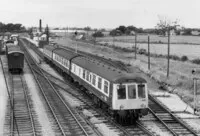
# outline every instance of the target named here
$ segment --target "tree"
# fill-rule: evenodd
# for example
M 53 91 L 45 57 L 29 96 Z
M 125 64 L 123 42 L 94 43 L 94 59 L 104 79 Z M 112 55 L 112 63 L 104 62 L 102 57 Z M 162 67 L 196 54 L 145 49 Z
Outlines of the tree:
M 112 36 L 118 36 L 122 34 L 123 33 L 119 30 L 113 29 L 115 30 L 110 31 L 110 33 L 108 33 Z
M 176 19 L 175 21 L 171 21 L 165 17 L 163 17 L 159 16 L 159 21 L 156 26 L 156 28 L 159 32 L 161 35 L 165 35 L 166 31 L 167 33 L 170 32 L 172 30 L 176 30 L 177 26 L 180 26 L 178 24 L 178 20 Z
M 167 65 L 167 79 L 169 76 L 169 65 L 170 61 L 169 63 L 170 57 L 170 31 L 172 30 L 176 30 L 176 28 L 178 25 L 179 27 L 178 22 L 177 20 L 173 21 L 171 21 L 168 19 L 159 17 L 159 21 L 156 27 L 158 28 L 159 31 L 160 29 L 161 34 L 164 35 L 165 35 L 166 31 L 167 32 L 168 38 L 168 50 Z
M 91 27 L 87 26 L 88 27 L 84 27 L 85 32 L 86 31 L 90 31 L 91 29 Z
M 125 34 L 126 28 L 125 26 L 120 26 L 116 29 L 119 30 L 124 34 Z

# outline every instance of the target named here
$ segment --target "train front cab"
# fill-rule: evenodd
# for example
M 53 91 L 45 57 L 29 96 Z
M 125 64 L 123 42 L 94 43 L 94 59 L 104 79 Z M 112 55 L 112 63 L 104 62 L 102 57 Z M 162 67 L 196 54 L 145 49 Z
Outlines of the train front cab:
M 115 113 L 117 116 L 117 120 L 120 120 L 120 124 L 122 122 L 126 122 L 128 116 L 128 120 L 134 121 L 139 119 L 138 118 L 140 117 L 148 114 L 148 98 L 147 83 L 125 83 L 121 84 L 113 84 L 113 92 L 112 107 L 115 112 Z

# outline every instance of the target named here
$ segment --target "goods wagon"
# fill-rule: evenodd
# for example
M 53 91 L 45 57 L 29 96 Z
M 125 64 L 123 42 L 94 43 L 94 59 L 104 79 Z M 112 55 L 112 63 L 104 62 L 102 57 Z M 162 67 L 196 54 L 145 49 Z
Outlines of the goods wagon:
M 11 73 L 15 73 L 15 72 L 19 73 L 23 72 L 24 64 L 24 53 L 20 48 L 19 46 L 11 46 L 7 47 L 7 56 L 8 64 L 8 68 Z
M 5 52 L 5 47 L 3 43 L 3 40 L 0 40 L 0 54 L 4 54 Z

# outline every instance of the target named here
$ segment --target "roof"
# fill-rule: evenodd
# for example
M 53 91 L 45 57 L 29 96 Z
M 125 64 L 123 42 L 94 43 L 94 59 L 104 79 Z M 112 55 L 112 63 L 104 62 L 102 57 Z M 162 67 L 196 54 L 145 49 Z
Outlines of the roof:
M 20 35 L 16 34 L 12 34 L 11 37 L 18 37 Z
M 72 60 L 74 63 L 80 66 L 85 68 L 85 69 L 102 77 L 110 81 L 115 83 L 132 82 L 143 83 L 147 81 L 143 78 L 137 73 L 127 73 L 118 69 L 112 68 L 114 67 L 108 67 L 110 66 L 103 64 L 105 63 L 101 63 L 96 60 L 95 60 L 81 56 L 79 57 L 77 57 Z
M 137 72 L 133 73 L 127 73 L 118 69 L 116 69 L 98 61 L 97 60 L 88 58 L 77 54 L 73 52 L 63 48 L 54 48 L 54 53 L 59 55 L 68 60 L 72 59 L 72 62 L 76 64 L 81 67 L 85 68 L 85 69 L 102 77 L 110 81 L 115 83 L 130 82 L 135 82 L 139 83 L 144 82 L 142 83 L 146 82 L 146 80 L 140 76 Z M 51 50 L 53 49 L 49 47 L 45 47 L 51 49 Z
M 53 46 L 45 45 L 43 48 L 51 51 L 55 49 L 57 47 Z
M 68 59 L 66 60 L 71 60 L 73 58 L 77 56 L 80 56 L 74 52 L 68 50 L 63 48 L 55 48 L 53 52 L 57 54 L 58 54 L 64 58 Z
M 9 46 L 8 49 L 8 54 L 16 53 L 17 52 L 23 54 L 25 53 L 19 48 L 21 47 L 17 46 Z

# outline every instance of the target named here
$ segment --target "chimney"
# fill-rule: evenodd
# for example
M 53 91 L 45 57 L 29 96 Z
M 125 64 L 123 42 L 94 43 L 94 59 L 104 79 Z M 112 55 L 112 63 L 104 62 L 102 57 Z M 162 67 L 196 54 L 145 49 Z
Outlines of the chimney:
M 42 20 L 40 18 L 39 23 L 39 31 L 42 32 Z

